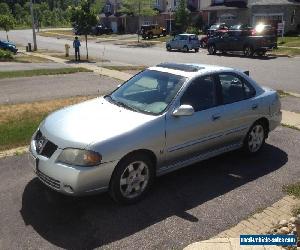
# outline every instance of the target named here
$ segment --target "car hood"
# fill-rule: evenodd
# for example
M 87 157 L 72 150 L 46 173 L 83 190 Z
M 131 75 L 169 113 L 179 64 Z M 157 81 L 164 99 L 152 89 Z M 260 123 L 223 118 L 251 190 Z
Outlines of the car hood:
M 42 134 L 49 140 L 56 144 L 60 148 L 74 147 L 77 148 L 85 148 L 92 143 L 104 141 L 125 133 L 127 133 L 157 118 L 154 116 L 140 113 L 123 108 L 109 102 L 102 97 L 101 97 L 62 109 L 51 114 L 43 121 L 40 127 Z
M 15 44 L 11 42 L 3 41 L 0 42 L 3 43 L 3 44 L 11 46 L 15 46 Z

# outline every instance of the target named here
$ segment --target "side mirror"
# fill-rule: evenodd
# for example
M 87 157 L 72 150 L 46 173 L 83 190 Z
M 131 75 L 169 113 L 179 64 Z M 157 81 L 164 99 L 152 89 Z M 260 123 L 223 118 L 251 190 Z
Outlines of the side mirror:
M 194 108 L 190 105 L 182 105 L 180 106 L 176 109 L 173 111 L 172 115 L 176 117 L 183 116 L 190 116 L 194 114 Z

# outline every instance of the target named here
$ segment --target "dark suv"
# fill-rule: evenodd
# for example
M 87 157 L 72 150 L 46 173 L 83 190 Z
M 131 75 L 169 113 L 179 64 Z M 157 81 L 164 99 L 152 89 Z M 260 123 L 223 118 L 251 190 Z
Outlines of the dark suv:
M 225 53 L 228 51 L 243 51 L 244 55 L 249 57 L 254 55 L 255 53 L 260 56 L 265 55 L 266 51 L 271 50 L 277 47 L 277 40 L 274 31 L 273 33 L 263 34 L 255 33 L 255 31 L 250 29 L 237 29 L 233 30 L 229 30 L 221 35 L 217 37 L 213 37 L 208 40 L 208 44 L 207 46 L 209 54 L 214 54 L 218 51 Z

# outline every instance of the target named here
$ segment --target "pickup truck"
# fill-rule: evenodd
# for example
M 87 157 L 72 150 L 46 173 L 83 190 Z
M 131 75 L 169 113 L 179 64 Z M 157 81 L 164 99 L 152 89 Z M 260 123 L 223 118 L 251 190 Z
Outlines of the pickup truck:
M 225 54 L 227 51 L 243 51 L 245 56 L 250 57 L 256 54 L 260 56 L 264 56 L 267 51 L 277 47 L 277 41 L 276 36 L 271 34 L 265 35 L 257 35 L 248 31 L 242 30 L 230 30 L 226 32 L 219 36 L 210 38 L 207 45 L 209 55 L 215 54 L 218 50 Z

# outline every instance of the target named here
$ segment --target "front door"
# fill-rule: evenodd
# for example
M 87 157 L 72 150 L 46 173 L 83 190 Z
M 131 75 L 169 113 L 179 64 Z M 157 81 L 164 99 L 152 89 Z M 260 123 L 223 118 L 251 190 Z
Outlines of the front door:
M 190 116 L 186 116 L 176 117 L 171 114 L 167 114 L 166 119 L 166 152 L 167 160 L 166 165 L 174 164 L 188 159 L 192 157 L 218 148 L 221 143 L 223 131 L 220 106 L 218 107 L 217 93 L 216 88 L 216 83 L 213 75 L 207 75 L 193 80 L 183 94 L 176 106 L 179 106 L 184 104 L 191 105 L 194 109 L 194 114 Z

